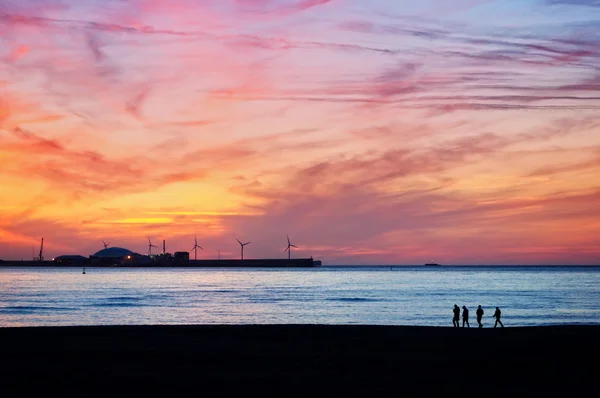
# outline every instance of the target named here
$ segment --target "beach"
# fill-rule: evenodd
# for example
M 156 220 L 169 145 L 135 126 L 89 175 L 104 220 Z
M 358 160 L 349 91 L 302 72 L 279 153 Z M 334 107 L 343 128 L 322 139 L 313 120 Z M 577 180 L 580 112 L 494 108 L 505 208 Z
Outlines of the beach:
M 134 394 L 140 396 L 174 396 L 191 394 L 199 396 L 399 396 L 432 394 L 482 396 L 504 396 L 518 394 L 533 396 L 571 396 L 594 395 L 599 392 L 594 364 L 600 353 L 600 326 L 559 326 L 492 329 L 402 326 L 306 325 L 214 325 L 162 326 L 112 326 L 0 328 L 0 356 L 2 363 L 2 390 L 9 396 L 121 396 Z

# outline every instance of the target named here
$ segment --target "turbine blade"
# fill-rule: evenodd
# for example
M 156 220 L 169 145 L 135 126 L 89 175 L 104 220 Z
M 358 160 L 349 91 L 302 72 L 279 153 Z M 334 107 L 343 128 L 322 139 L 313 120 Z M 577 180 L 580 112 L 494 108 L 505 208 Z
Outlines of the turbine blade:
M 201 250 L 205 250 L 200 246 L 197 247 L 200 248 Z
M 193 247 L 190 251 L 190 252 L 194 251 L 195 247 Z
M 284 250 L 284 252 L 288 251 L 289 249 L 289 247 L 286 247 Z
M 291 247 L 298 248 L 298 247 L 294 245 L 290 245 Z
M 240 240 L 236 238 L 236 239 L 240 245 L 243 245 L 241 241 Z
M 252 242 L 247 242 L 242 245 L 247 245 L 251 243 Z
M 286 235 L 287 241 L 288 241 L 288 245 L 290 245 L 290 240 L 288 235 Z

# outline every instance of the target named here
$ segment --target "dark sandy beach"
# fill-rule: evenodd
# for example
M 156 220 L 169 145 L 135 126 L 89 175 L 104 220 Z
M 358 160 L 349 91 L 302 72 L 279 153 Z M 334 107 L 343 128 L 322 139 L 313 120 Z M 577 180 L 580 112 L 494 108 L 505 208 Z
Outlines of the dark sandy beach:
M 266 326 L 144 326 L 0 328 L 0 356 L 2 365 L 1 396 L 177 396 L 184 395 L 207 396 L 403 396 L 426 395 L 511 396 L 518 394 L 532 396 L 570 396 L 595 395 L 600 392 L 597 376 L 600 326 L 570 326 L 492 329 L 466 329 L 414 327 L 293 325 Z

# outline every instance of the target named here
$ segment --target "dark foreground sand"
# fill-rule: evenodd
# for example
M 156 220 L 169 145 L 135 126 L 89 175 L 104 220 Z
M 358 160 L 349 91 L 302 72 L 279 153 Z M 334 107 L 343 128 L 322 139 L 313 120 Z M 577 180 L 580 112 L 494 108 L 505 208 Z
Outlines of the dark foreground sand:
M 0 328 L 0 397 L 23 396 L 157 396 L 174 397 L 183 395 L 206 396 L 216 395 L 235 396 L 410 396 L 427 394 L 473 396 L 576 396 L 600 394 L 598 372 L 600 326 L 576 326 L 488 329 L 463 329 L 416 327 L 291 325 L 268 326 L 149 326 L 117 327 Z

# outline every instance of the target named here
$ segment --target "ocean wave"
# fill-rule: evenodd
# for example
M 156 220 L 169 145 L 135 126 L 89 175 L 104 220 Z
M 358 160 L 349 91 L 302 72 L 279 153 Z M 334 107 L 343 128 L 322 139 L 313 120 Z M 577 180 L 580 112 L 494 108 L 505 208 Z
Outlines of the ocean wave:
M 87 307 L 142 307 L 147 306 L 149 305 L 136 303 L 126 302 L 103 302 L 101 303 L 95 303 L 87 305 Z
M 333 301 L 352 302 L 374 302 L 383 301 L 379 299 L 365 298 L 356 297 L 354 298 L 328 298 L 325 300 L 329 301 Z
M 0 308 L 0 313 L 30 313 L 34 312 L 55 311 L 71 311 L 76 310 L 76 308 L 66 307 L 41 306 L 40 306 L 9 306 Z
M 129 296 L 118 296 L 116 297 L 107 297 L 106 300 L 125 301 L 139 301 L 145 299 L 141 297 Z

